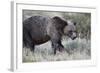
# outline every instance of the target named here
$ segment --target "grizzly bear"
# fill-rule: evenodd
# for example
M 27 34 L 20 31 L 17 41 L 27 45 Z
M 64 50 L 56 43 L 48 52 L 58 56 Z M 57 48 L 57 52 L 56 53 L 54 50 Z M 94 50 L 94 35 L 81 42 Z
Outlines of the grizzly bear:
M 62 38 L 63 35 L 67 35 L 68 36 L 73 40 L 77 37 L 76 32 L 76 23 L 69 20 L 66 20 L 60 17 L 56 16 L 51 18 L 46 16 L 33 16 L 29 18 L 27 18 L 27 19 L 23 21 L 23 47 L 25 47 L 30 48 L 34 53 L 35 45 L 39 45 L 44 43 L 50 40 L 51 42 L 52 47 L 54 50 L 54 54 L 56 54 L 56 50 L 62 51 L 64 48 L 64 47 L 61 42 Z

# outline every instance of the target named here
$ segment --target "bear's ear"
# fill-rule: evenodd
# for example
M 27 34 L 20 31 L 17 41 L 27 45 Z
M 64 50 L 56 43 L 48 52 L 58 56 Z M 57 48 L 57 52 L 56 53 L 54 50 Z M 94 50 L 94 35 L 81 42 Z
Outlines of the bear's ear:
M 56 21 L 55 22 L 60 24 L 61 25 L 62 24 L 63 26 L 63 24 L 66 25 L 67 25 L 67 22 L 61 18 L 57 16 L 56 16 L 52 18 Z
M 54 17 L 53 18 L 53 19 L 56 23 L 61 24 L 64 22 L 60 17 L 56 16 Z
M 62 21 L 62 19 L 60 17 L 56 16 L 52 18 L 57 21 Z
M 74 23 L 75 27 L 77 23 L 75 21 Z

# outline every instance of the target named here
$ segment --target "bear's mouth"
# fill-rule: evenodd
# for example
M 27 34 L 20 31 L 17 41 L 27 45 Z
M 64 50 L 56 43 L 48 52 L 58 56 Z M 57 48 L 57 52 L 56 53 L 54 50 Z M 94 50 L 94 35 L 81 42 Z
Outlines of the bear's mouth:
M 75 37 L 70 38 L 73 40 L 77 38 Z

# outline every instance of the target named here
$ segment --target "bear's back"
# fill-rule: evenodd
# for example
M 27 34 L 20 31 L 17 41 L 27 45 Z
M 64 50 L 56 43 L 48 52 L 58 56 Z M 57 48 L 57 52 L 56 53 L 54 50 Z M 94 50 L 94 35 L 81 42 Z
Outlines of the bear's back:
M 41 16 L 33 16 L 27 19 L 23 22 L 23 26 L 25 31 L 29 32 L 30 36 L 31 36 L 34 43 L 36 44 L 40 44 L 45 42 L 51 39 L 49 37 L 47 34 L 47 26 L 49 25 L 50 19 L 49 17 Z

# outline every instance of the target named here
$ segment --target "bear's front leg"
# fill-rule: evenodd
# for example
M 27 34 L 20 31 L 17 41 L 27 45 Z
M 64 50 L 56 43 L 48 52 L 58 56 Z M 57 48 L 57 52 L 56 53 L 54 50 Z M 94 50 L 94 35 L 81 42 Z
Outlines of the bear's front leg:
M 58 42 L 59 47 L 59 51 L 62 52 L 64 50 L 64 46 L 62 44 L 60 39 Z
M 55 27 L 54 29 L 53 27 L 52 31 L 51 29 L 50 29 L 49 33 L 50 31 L 49 35 L 51 39 L 52 47 L 54 50 L 54 54 L 56 54 L 56 50 L 61 51 L 62 51 L 63 47 L 64 48 L 62 44 L 61 45 L 61 40 L 62 36 Z
M 64 48 L 63 45 L 62 45 L 60 40 L 52 40 L 52 47 L 54 50 L 54 54 L 56 54 L 56 52 L 58 49 L 61 53 L 62 52 Z

